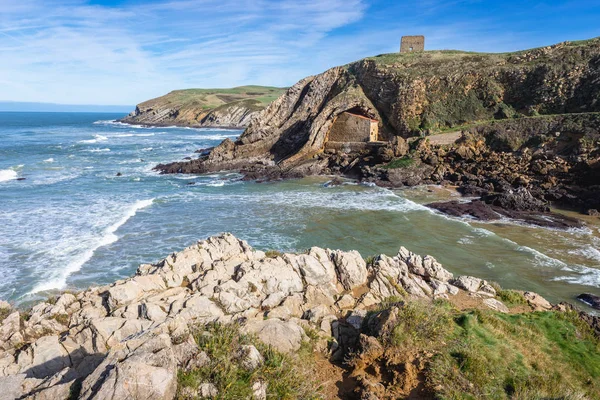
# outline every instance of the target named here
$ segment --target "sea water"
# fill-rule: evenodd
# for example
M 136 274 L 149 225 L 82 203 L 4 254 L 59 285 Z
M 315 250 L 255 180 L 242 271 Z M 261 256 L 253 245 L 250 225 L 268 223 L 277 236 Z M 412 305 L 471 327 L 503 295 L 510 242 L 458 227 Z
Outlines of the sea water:
M 457 195 L 436 186 L 394 191 L 350 182 L 329 188 L 324 177 L 266 183 L 246 182 L 236 173 L 220 173 L 201 175 L 160 175 L 153 170 L 155 164 L 197 157 L 196 150 L 216 145 L 226 138 L 234 139 L 240 135 L 240 130 L 157 128 L 127 125 L 114 121 L 123 115 L 90 113 L 0 113 L 0 298 L 17 303 L 27 303 L 66 289 L 76 290 L 109 283 L 133 274 L 140 263 L 154 262 L 205 237 L 223 232 L 231 232 L 257 248 L 302 251 L 312 246 L 359 250 L 364 257 L 383 252 L 393 256 L 402 244 L 416 253 L 433 255 L 453 273 L 474 275 L 498 282 L 505 287 L 537 291 L 552 301 L 573 301 L 577 293 L 588 292 L 600 295 L 600 237 L 598 220 L 589 219 L 587 228 L 565 231 L 539 228 L 502 221 L 482 224 L 468 219 L 450 218 L 428 209 L 423 203 Z

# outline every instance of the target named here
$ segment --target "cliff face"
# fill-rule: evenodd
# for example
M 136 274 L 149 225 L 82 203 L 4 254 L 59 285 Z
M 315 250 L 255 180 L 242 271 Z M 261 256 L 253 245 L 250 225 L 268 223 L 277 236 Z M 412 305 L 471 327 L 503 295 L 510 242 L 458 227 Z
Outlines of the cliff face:
M 254 116 L 285 91 L 279 88 L 256 86 L 245 86 L 229 89 L 198 89 L 178 90 L 161 97 L 144 102 L 138 105 L 136 110 L 120 121 L 126 123 L 159 126 L 226 127 L 245 128 Z
M 306 78 L 299 82 L 257 116 L 236 143 L 226 141 L 219 146 L 205 159 L 164 169 L 163 172 L 196 172 L 274 164 L 284 168 L 304 162 L 322 150 L 328 132 L 336 116 L 345 111 L 352 111 L 379 120 L 380 137 L 384 140 L 430 133 L 479 121 L 535 115 L 600 111 L 600 39 L 594 39 L 584 42 L 564 43 L 549 47 L 514 53 L 498 54 L 486 54 L 449 51 L 382 55 L 331 69 L 320 75 Z

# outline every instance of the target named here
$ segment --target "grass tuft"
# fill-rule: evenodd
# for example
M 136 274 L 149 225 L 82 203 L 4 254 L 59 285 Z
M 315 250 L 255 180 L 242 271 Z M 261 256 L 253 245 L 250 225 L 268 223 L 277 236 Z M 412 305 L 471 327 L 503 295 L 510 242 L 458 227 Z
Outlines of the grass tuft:
M 182 394 L 184 388 L 189 387 L 196 391 L 201 383 L 211 382 L 215 385 L 219 393 L 218 399 L 239 399 L 252 398 L 252 385 L 257 381 L 267 382 L 267 397 L 281 399 L 319 399 L 318 385 L 314 382 L 306 367 L 310 363 L 308 358 L 312 352 L 301 349 L 295 357 L 281 353 L 257 340 L 254 336 L 247 335 L 240 333 L 238 325 L 233 324 L 225 325 L 216 323 L 197 328 L 193 335 L 201 350 L 207 353 L 211 361 L 206 366 L 188 371 L 178 371 L 178 399 L 185 399 Z M 264 363 L 258 368 L 252 371 L 243 368 L 235 357 L 236 352 L 240 345 L 255 345 L 264 359 Z

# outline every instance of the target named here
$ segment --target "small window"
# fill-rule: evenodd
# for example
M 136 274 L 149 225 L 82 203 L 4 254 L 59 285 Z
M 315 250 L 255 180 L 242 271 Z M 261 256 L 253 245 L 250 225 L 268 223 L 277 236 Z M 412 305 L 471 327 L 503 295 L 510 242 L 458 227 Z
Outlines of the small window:
M 413 51 L 413 47 L 411 46 L 409 49 L 409 51 Z

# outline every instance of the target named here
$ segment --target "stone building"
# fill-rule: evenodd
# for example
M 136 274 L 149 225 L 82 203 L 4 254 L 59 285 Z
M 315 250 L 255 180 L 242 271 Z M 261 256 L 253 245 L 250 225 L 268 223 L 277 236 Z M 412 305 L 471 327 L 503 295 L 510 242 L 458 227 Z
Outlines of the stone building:
M 355 142 L 357 143 L 374 142 L 378 140 L 378 121 L 367 117 L 349 112 L 344 112 L 336 118 L 329 132 L 327 140 L 330 142 Z
M 417 36 L 403 36 L 401 40 L 400 53 L 420 52 L 424 51 L 425 37 L 421 35 Z

